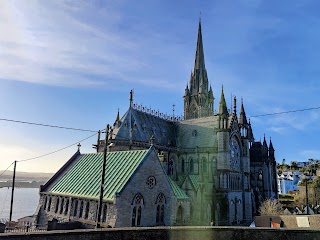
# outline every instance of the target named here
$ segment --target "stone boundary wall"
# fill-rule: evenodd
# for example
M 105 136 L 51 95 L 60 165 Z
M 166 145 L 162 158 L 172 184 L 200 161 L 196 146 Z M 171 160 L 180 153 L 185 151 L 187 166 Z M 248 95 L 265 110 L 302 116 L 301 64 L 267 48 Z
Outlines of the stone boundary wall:
M 76 230 L 62 231 L 55 231 L 35 233 L 7 234 L 0 234 L 0 240 L 6 239 L 17 240 L 97 240 L 109 239 L 116 240 L 143 240 L 147 239 L 160 240 L 178 240 L 182 239 L 187 240 L 250 240 L 288 240 L 286 239 L 295 240 L 313 240 L 320 239 L 320 230 L 302 229 L 286 229 L 282 228 L 278 229 L 272 228 L 260 228 L 238 227 L 153 227 L 151 228 L 141 228 L 97 229 Z

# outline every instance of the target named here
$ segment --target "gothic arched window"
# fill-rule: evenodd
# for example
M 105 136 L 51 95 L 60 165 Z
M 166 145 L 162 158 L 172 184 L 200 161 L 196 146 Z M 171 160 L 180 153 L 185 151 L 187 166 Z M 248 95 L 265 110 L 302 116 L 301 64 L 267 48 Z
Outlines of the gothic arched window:
M 52 198 L 50 197 L 49 196 L 48 207 L 47 211 L 50 211 L 51 209 L 51 204 Z
M 83 212 L 84 204 L 82 200 L 80 203 L 79 219 L 80 218 L 82 218 L 83 214 Z
M 190 159 L 189 166 L 190 164 L 190 173 L 194 173 L 194 163 L 193 159 Z
M 67 215 L 68 214 L 69 204 L 69 199 L 67 199 L 65 208 L 64 215 Z
M 58 196 L 56 202 L 55 207 L 55 211 L 53 212 L 57 213 L 58 211 L 59 206 L 59 202 L 60 198 Z
M 132 204 L 133 207 L 132 210 L 132 226 L 140 226 L 141 224 L 142 207 L 144 203 L 143 197 L 139 192 L 138 195 L 137 193 L 133 199 Z
M 47 204 L 47 196 L 45 196 L 43 203 L 43 209 L 46 210 Z
M 185 161 L 182 157 L 181 162 L 181 172 L 184 173 L 185 171 Z
M 164 211 L 165 199 L 165 195 L 162 193 L 160 193 L 157 198 L 156 205 L 157 205 L 156 222 L 157 225 L 163 225 L 164 223 Z
M 64 198 L 62 198 L 60 208 L 59 214 L 62 214 L 64 205 Z
M 174 171 L 174 158 L 171 158 L 168 164 L 168 175 L 173 175 Z
M 203 174 L 207 174 L 207 170 L 208 172 L 207 167 L 207 162 L 205 158 L 203 158 L 202 161 L 202 170 Z
M 183 220 L 183 210 L 182 206 L 179 206 L 177 212 L 177 214 L 176 221 L 178 225 L 182 224 Z
M 87 201 L 85 209 L 85 213 L 84 218 L 87 219 L 89 214 L 90 204 L 90 203 L 91 202 Z
M 76 198 L 74 201 L 74 207 L 73 216 L 77 216 L 78 200 Z

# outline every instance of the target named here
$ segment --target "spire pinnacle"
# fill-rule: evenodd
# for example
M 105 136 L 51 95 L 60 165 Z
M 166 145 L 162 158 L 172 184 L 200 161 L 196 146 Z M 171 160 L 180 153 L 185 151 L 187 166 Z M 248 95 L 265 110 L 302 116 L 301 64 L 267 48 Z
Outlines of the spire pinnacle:
M 269 150 L 274 150 L 271 138 L 270 136 Z
M 132 107 L 133 101 L 133 91 L 131 88 L 130 95 L 130 107 Z
M 267 141 L 266 143 L 265 133 L 264 136 L 263 145 L 267 147 Z
M 120 116 L 119 109 L 118 107 L 118 111 L 116 119 L 113 125 L 115 127 L 119 127 L 120 125 Z
M 199 19 L 198 34 L 197 40 L 196 53 L 195 57 L 194 74 L 196 71 L 196 69 L 201 70 L 199 69 L 203 70 L 205 69 L 204 52 L 203 48 L 202 35 L 201 18 Z
M 119 109 L 118 107 L 117 118 L 116 116 L 116 121 L 120 121 L 120 116 Z
M 241 98 L 241 102 L 240 113 L 239 120 L 239 124 L 243 125 L 247 125 L 248 124 L 247 120 L 246 115 L 243 104 L 243 98 Z M 250 121 L 249 119 L 249 123 L 250 125 Z
M 226 114 L 228 113 L 227 110 L 226 102 L 224 94 L 223 84 L 222 86 L 222 88 L 221 95 L 219 105 L 219 112 L 217 113 L 222 114 Z

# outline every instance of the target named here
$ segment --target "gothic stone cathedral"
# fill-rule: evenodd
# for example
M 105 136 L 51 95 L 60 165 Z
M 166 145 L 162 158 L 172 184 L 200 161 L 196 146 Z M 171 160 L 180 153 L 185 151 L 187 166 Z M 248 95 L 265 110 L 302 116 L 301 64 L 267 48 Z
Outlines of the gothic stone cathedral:
M 277 198 L 276 165 L 272 143 L 267 144 L 265 138 L 263 144 L 254 141 L 251 124 L 247 120 L 242 101 L 238 115 L 236 98 L 233 99 L 233 109 L 228 111 L 223 89 L 221 93 L 218 109 L 214 109 L 214 98 L 212 89 L 209 85 L 205 64 L 202 37 L 201 22 L 199 22 L 194 68 L 184 94 L 184 120 L 167 116 L 133 103 L 133 94 L 130 92 L 130 105 L 126 113 L 120 118 L 119 111 L 109 135 L 107 160 L 102 215 L 102 221 L 106 226 L 117 227 L 166 225 L 233 225 L 250 223 L 262 200 L 268 198 Z M 101 140 L 99 136 L 96 146 L 97 154 L 82 154 L 78 151 L 40 190 L 40 202 L 36 213 L 38 225 L 55 218 L 71 221 L 74 220 L 93 225 L 97 217 L 98 194 L 101 164 L 105 140 Z

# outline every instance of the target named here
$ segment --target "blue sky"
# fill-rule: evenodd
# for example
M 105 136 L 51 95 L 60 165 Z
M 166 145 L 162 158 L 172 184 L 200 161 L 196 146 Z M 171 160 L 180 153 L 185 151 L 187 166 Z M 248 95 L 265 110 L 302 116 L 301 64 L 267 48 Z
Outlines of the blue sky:
M 118 107 L 123 115 L 129 106 L 129 90 L 134 88 L 134 101 L 165 113 L 172 113 L 172 104 L 176 104 L 176 114 L 182 114 L 184 89 L 189 79 L 193 65 L 199 16 L 201 11 L 205 57 L 209 80 L 214 92 L 216 109 L 219 101 L 222 84 L 230 108 L 231 94 L 236 95 L 239 100 L 243 97 L 246 112 L 248 116 L 320 106 L 318 99 L 320 87 L 319 75 L 320 41 L 320 3 L 316 1 L 264 1 L 254 0 L 232 1 L 150 1 L 30 1 L 0 1 L 0 117 L 11 119 L 96 130 L 104 128 L 107 123 L 114 123 Z M 271 136 L 276 152 L 276 160 L 304 161 L 310 158 L 320 158 L 319 126 L 320 110 L 255 118 L 251 118 L 255 139 L 260 140 L 266 134 L 267 140 Z M 44 154 L 59 149 L 86 137 L 92 133 L 39 127 L 0 121 L 0 169 L 5 169 L 11 162 Z M 36 160 L 17 164 L 20 171 L 33 171 L 56 172 L 77 149 L 73 147 L 56 154 Z M 95 137 L 82 143 L 81 152 L 93 151 L 90 145 L 96 141 Z

